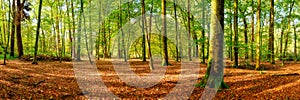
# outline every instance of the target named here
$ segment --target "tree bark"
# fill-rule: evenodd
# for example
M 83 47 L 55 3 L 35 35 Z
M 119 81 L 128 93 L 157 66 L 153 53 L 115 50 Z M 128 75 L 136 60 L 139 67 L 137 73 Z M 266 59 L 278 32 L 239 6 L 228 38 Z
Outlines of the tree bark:
M 271 54 L 269 55 L 271 64 L 275 64 L 275 60 L 274 56 L 275 58 L 274 53 L 274 0 L 270 0 L 270 4 L 271 2 L 270 7 L 271 5 L 270 10 L 270 22 L 269 37 L 269 51 Z
M 234 67 L 238 67 L 238 52 L 239 54 L 238 49 L 239 51 L 238 44 L 238 0 L 234 0 Z
M 163 64 L 161 65 L 165 66 L 168 66 L 169 64 L 168 58 L 168 54 L 167 39 L 167 28 L 166 13 L 166 0 L 162 0 L 162 24 L 163 22 L 162 30 L 163 32 L 162 37 L 163 51 L 163 57 L 164 55 L 163 60 Z
M 37 63 L 37 59 L 36 55 L 37 57 L 38 48 L 38 44 L 39 38 L 40 28 L 41 16 L 42 4 L 42 0 L 38 1 L 40 2 L 39 5 L 38 20 L 37 24 L 36 37 L 35 46 L 34 50 L 35 48 L 34 55 L 34 59 L 32 63 L 33 64 L 39 64 Z
M 256 40 L 257 38 L 256 42 L 257 40 L 256 55 L 256 65 L 255 69 L 259 69 L 260 68 L 260 64 L 261 50 L 260 52 L 261 40 L 260 42 L 261 34 L 260 36 L 261 32 L 260 34 L 261 17 L 260 19 L 261 15 L 261 7 L 260 9 L 261 5 L 261 0 L 258 0 L 257 15 L 257 30 L 256 35 L 257 33 L 256 37 L 257 35 Z

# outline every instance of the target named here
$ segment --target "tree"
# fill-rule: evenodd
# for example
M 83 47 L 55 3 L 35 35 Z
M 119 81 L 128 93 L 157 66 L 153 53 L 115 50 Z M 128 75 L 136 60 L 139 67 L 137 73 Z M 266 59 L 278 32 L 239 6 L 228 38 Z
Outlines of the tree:
M 260 31 L 261 23 L 261 17 L 260 19 L 261 15 L 261 0 L 258 0 L 257 13 L 257 25 L 256 40 L 257 44 L 256 51 L 256 65 L 255 69 L 259 69 L 260 67 L 260 62 L 261 52 L 260 50 L 261 46 L 260 48 L 261 44 L 261 40 L 260 42 L 261 35 Z
M 15 1 L 16 0 L 11 1 L 13 2 L 12 5 L 12 17 L 13 17 L 11 29 L 11 34 L 10 49 L 10 56 L 14 56 L 14 47 L 15 41 L 13 40 L 15 40 L 14 36 L 15 38 L 15 28 L 16 22 L 15 24 L 16 20 L 16 13 L 17 13 L 15 9 L 16 8 Z
M 196 85 L 197 86 L 199 86 L 204 87 L 208 83 L 210 88 L 215 88 L 220 86 L 220 88 L 228 88 L 228 86 L 224 83 L 223 76 L 222 76 L 224 72 L 224 54 L 223 56 L 224 50 L 223 52 L 224 45 L 223 47 L 224 39 L 224 0 L 212 0 L 211 5 L 211 24 L 210 31 L 212 36 L 211 37 L 210 53 L 208 61 L 208 64 L 206 73 L 204 77 L 201 81 L 201 82 Z M 208 80 L 209 77 L 213 77 L 212 80 Z M 217 73 L 221 73 L 221 75 L 216 75 Z
M 178 45 L 179 47 L 178 42 L 179 38 L 178 25 L 177 9 L 176 4 L 177 0 L 173 0 L 174 13 L 175 21 L 175 26 L 176 38 L 175 43 L 176 41 L 176 60 L 174 61 L 179 62 L 179 50 Z M 152 6 L 151 10 L 153 8 Z
M 270 62 L 273 64 L 275 64 L 275 60 L 274 56 L 275 58 L 274 51 L 274 0 L 270 0 L 270 22 L 269 37 L 269 51 L 271 54 L 269 55 L 270 59 Z
M 41 15 L 42 4 L 42 0 L 38 1 L 40 2 L 39 6 L 38 17 L 37 27 L 36 34 L 35 49 L 34 54 L 34 59 L 32 63 L 33 64 L 38 64 L 37 61 L 37 56 L 36 58 L 38 50 L 38 45 L 39 37 L 40 29 Z
M 167 28 L 166 13 L 166 0 L 162 0 L 162 25 L 163 23 L 162 29 L 163 33 L 162 36 L 163 50 L 163 64 L 161 65 L 165 66 L 168 66 L 169 64 L 168 58 L 168 54 L 167 39 Z
M 191 43 L 191 24 L 190 26 L 191 22 L 190 24 L 191 16 L 190 11 L 191 7 L 190 0 L 188 0 L 188 10 L 187 14 L 188 12 L 187 18 L 188 24 L 187 22 L 188 36 L 188 57 L 189 61 L 192 61 L 191 54 L 191 46 L 192 48 L 190 41 Z
M 6 65 L 7 54 L 7 50 L 9 45 L 10 38 L 10 34 L 7 35 L 7 40 L 8 38 L 6 45 L 5 43 L 6 47 L 5 45 L 4 57 L 4 60 L 3 65 Z M 11 3 L 10 0 L 9 1 L 9 10 L 8 23 L 8 30 L 7 30 L 9 34 L 11 32 L 9 31 L 11 18 L 10 19 L 11 15 L 11 5 L 10 7 Z M 5 31 L 5 30 L 4 29 L 4 31 Z
M 238 67 L 238 52 L 239 54 L 238 49 L 238 0 L 234 0 L 234 67 Z
M 21 58 L 19 57 L 23 56 L 24 52 L 23 51 L 23 46 L 21 32 L 21 23 L 23 8 L 25 1 L 26 0 L 23 0 L 22 4 L 20 0 L 17 0 L 17 12 L 15 16 L 16 19 L 15 20 L 16 24 L 15 22 L 16 26 L 16 34 L 17 38 L 18 54 L 19 54 L 18 57 Z
M 143 32 L 142 39 L 142 52 L 143 62 L 146 62 L 146 47 L 145 42 L 146 44 L 145 40 L 146 42 L 145 33 L 145 21 L 143 21 L 147 19 L 144 17 L 141 19 L 143 20 L 142 23 L 142 32 L 143 30 L 142 34 Z M 145 16 L 145 1 L 143 0 L 141 1 L 142 5 L 142 16 Z

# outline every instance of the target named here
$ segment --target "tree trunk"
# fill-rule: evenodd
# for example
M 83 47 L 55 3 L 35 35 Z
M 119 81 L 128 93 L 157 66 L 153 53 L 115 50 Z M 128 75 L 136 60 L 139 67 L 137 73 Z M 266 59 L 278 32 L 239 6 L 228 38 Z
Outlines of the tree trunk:
M 187 14 L 188 12 L 187 18 L 188 24 L 187 22 L 188 36 L 188 57 L 189 61 L 192 61 L 191 54 L 191 33 L 190 20 L 190 15 L 191 17 L 190 12 L 190 8 L 191 4 L 190 6 L 190 0 L 188 0 L 188 10 Z
M 142 32 L 143 30 L 142 35 L 143 33 L 142 38 L 142 54 L 143 58 L 142 58 L 144 63 L 145 61 L 146 63 L 146 48 L 145 41 L 146 43 L 145 34 L 145 25 L 144 20 L 146 20 L 143 16 L 142 21 L 143 19 L 142 26 Z M 144 0 L 141 1 L 142 5 L 142 16 L 146 15 L 145 14 L 145 4 Z
M 298 58 L 297 55 L 297 38 L 298 40 L 296 30 L 297 28 L 295 22 L 294 23 L 294 57 L 295 55 L 294 59 L 294 63 L 297 63 Z
M 234 0 L 234 67 L 238 67 L 238 0 Z
M 275 58 L 274 53 L 274 0 L 270 0 L 270 4 L 271 2 L 270 7 L 271 5 L 270 10 L 270 22 L 269 37 L 269 51 L 271 54 L 269 55 L 271 64 L 275 64 L 275 60 L 274 56 Z
M 296 0 L 294 0 L 292 4 L 291 5 L 289 12 L 288 19 L 288 27 L 286 28 L 288 28 L 286 33 L 285 46 L 283 53 L 284 60 L 283 58 L 282 63 L 283 65 L 286 58 L 286 53 L 288 46 L 289 36 L 290 28 L 291 18 L 292 14 L 291 16 L 293 8 L 295 1 Z
M 260 67 L 260 61 L 261 53 L 260 55 L 261 51 L 260 53 L 261 40 L 260 42 L 261 34 L 260 36 L 261 32 L 260 34 L 261 17 L 260 19 L 261 15 L 261 7 L 260 9 L 261 5 L 261 0 L 258 0 L 257 15 L 257 30 L 256 35 L 257 33 L 256 37 L 257 35 L 256 40 L 257 38 L 256 42 L 257 40 L 256 55 L 256 65 L 255 69 L 259 69 Z
M 223 48 L 225 47 L 223 46 L 224 42 L 224 0 L 212 0 L 211 5 L 212 9 L 211 14 L 211 36 L 212 34 L 210 49 L 210 55 L 209 57 L 207 70 L 205 75 L 201 82 L 198 84 L 196 85 L 199 86 L 203 87 L 207 84 L 208 87 L 216 90 L 219 88 L 228 88 L 228 87 L 224 82 L 223 78 L 224 68 Z M 214 78 L 209 78 L 209 77 L 213 77 Z
M 23 54 L 23 46 L 21 32 L 21 24 L 22 14 L 21 16 L 23 9 L 23 5 L 24 1 L 22 4 L 20 0 L 17 0 L 17 7 L 18 7 L 16 15 L 16 32 L 17 38 L 18 52 L 19 56 L 18 54 L 19 59 L 22 55 L 23 57 L 24 52 Z
M 39 37 L 40 29 L 41 15 L 42 4 L 42 0 L 38 1 L 40 2 L 39 5 L 38 20 L 37 24 L 36 37 L 35 46 L 34 50 L 35 48 L 34 55 L 34 59 L 32 63 L 33 64 L 38 64 L 37 61 L 37 56 L 36 58 L 38 50 L 38 45 Z
M 205 10 L 206 12 L 205 7 L 205 0 L 202 0 L 202 31 L 201 29 L 202 33 L 202 41 L 203 39 L 202 44 L 202 51 L 201 49 L 202 53 L 202 64 L 205 64 L 205 22 L 206 24 L 205 19 Z M 209 48 L 209 46 L 206 47 Z M 206 51 L 209 52 L 209 51 L 210 50 Z M 210 38 L 209 36 L 208 38 Z
M 9 28 L 10 30 L 10 25 L 11 17 L 10 19 L 11 15 L 11 5 L 10 7 L 11 3 L 10 0 L 8 1 L 9 3 L 9 9 L 8 20 L 8 24 L 7 28 L 8 26 L 7 32 L 8 30 L 7 34 L 8 32 L 7 37 L 7 43 L 5 44 L 6 46 L 5 47 L 4 56 L 4 60 L 3 65 L 6 65 L 7 54 L 7 50 L 9 45 L 10 37 L 10 33 L 9 35 L 10 31 Z M 4 31 L 6 31 L 5 29 Z
M 175 45 L 176 43 L 176 60 L 174 61 L 179 62 L 179 50 L 178 45 L 179 47 L 178 43 L 179 39 L 178 24 L 177 9 L 176 5 L 177 1 L 178 0 L 173 0 L 174 13 L 175 21 L 175 26 L 176 38 L 175 43 L 176 41 Z M 153 8 L 154 7 L 150 8 L 153 9 Z
M 77 61 L 81 61 L 81 33 L 82 31 L 81 26 L 83 14 L 83 5 L 82 0 L 81 1 L 80 5 L 79 20 L 78 27 L 77 32 L 78 30 L 77 35 L 77 52 L 76 55 L 77 53 L 76 60 Z
M 147 41 L 148 45 L 148 49 L 150 61 L 149 64 L 150 62 L 150 70 L 153 70 L 154 68 L 152 54 L 151 49 L 151 45 L 150 40 L 151 36 L 150 36 L 152 29 L 151 30 L 152 26 L 152 19 L 153 5 L 153 0 L 151 4 L 152 4 L 150 11 L 150 15 L 149 28 L 149 32 L 146 31 Z M 146 18 L 145 14 L 143 17 L 145 17 L 143 19 L 146 19 L 145 16 Z M 147 23 L 146 20 L 143 21 L 146 23 Z
M 252 0 L 251 5 L 252 9 L 251 20 L 251 61 L 254 62 L 254 55 L 255 57 L 254 52 L 255 52 L 253 48 L 256 46 L 254 46 L 255 42 L 255 35 L 254 34 L 255 32 L 254 27 L 255 29 L 254 20 L 254 1 Z
M 11 46 L 10 51 L 10 56 L 13 57 L 14 57 L 14 49 L 15 45 L 14 47 L 15 42 L 14 44 L 15 40 L 14 42 L 15 38 L 15 33 L 16 19 L 17 19 L 16 16 L 17 13 L 16 10 L 15 0 L 13 0 L 12 7 L 12 18 L 13 16 L 12 24 L 11 33 L 11 37 L 10 48 Z
M 163 57 L 164 55 L 163 60 L 163 64 L 161 65 L 166 66 L 170 65 L 169 64 L 168 59 L 168 54 L 167 39 L 167 28 L 166 13 L 166 0 L 162 0 L 162 25 L 163 23 L 162 30 L 163 32 L 162 37 L 163 51 Z

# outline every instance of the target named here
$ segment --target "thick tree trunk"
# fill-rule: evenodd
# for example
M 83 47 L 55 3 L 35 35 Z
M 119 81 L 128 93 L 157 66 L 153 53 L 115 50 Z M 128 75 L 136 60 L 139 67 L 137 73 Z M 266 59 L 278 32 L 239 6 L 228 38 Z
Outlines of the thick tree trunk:
M 18 53 L 19 54 L 18 57 L 21 58 L 19 57 L 23 56 L 24 52 L 23 51 L 23 46 L 21 32 L 21 25 L 22 13 L 23 5 L 24 1 L 22 4 L 20 0 L 17 0 L 17 7 L 18 7 L 16 15 L 16 33 L 17 39 Z
M 275 58 L 274 51 L 274 0 L 270 0 L 270 4 L 271 2 L 270 7 L 271 5 L 270 10 L 270 22 L 269 37 L 269 52 L 272 54 L 269 54 L 270 60 L 271 63 L 274 64 L 275 64 L 275 60 L 274 56 Z
M 167 28 L 166 13 L 166 0 L 162 0 L 162 24 L 163 22 L 162 30 L 163 32 L 162 37 L 163 51 L 163 64 L 161 65 L 165 66 L 168 66 L 169 64 L 168 58 L 168 54 L 167 39 Z
M 211 36 L 212 34 L 210 49 L 210 55 L 209 57 L 207 70 L 205 75 L 201 82 L 198 84 L 196 85 L 199 86 L 204 87 L 205 85 L 209 86 L 209 87 L 217 90 L 219 88 L 228 88 L 228 86 L 224 83 L 223 79 L 224 67 L 224 57 L 223 52 L 224 45 L 223 47 L 224 41 L 224 31 L 223 33 L 224 27 L 224 0 L 212 0 L 211 5 L 212 3 L 211 22 Z M 209 77 L 213 77 L 214 78 L 209 78 Z

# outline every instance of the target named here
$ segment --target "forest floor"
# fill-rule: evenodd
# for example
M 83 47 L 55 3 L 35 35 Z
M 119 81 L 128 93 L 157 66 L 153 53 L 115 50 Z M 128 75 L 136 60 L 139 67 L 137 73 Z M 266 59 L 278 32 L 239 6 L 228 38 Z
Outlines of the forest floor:
M 60 63 L 55 61 L 49 62 L 41 62 L 37 65 L 33 65 L 29 62 L 17 60 L 11 60 L 5 65 L 0 65 L 0 98 L 5 99 L 87 99 L 84 94 L 80 89 L 75 76 L 72 62 L 64 62 Z M 300 76 L 294 73 L 300 73 L 300 64 L 295 64 L 291 63 L 284 66 L 265 64 L 266 67 L 273 67 L 268 70 L 262 71 L 251 70 L 247 69 L 225 68 L 224 80 L 230 88 L 221 90 L 216 94 L 214 99 L 300 99 Z M 111 62 L 107 60 L 101 60 L 96 63 L 98 69 L 101 73 L 103 81 L 109 90 L 120 98 L 125 99 L 138 99 L 142 98 L 155 99 L 164 97 L 177 85 L 183 84 L 181 83 L 177 83 L 179 77 L 177 77 L 181 70 L 180 63 L 171 62 L 172 66 L 167 67 L 165 77 L 157 84 L 149 88 L 139 88 L 128 85 L 123 82 L 122 81 L 115 72 Z M 137 74 L 143 76 L 150 72 L 147 62 L 134 61 L 130 61 L 131 69 Z M 189 99 L 197 99 L 201 98 L 204 88 L 194 88 L 194 89 Z M 206 65 L 200 65 L 200 73 L 195 81 L 200 82 L 206 70 Z M 190 82 L 192 84 L 196 83 Z

